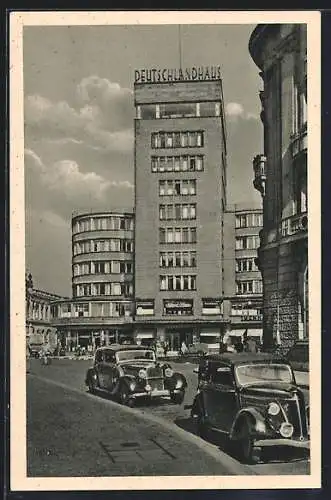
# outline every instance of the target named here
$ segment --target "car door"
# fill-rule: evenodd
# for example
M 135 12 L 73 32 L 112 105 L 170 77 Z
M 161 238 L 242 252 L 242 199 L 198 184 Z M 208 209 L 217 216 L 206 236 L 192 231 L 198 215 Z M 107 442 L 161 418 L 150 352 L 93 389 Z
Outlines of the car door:
M 211 426 L 216 428 L 221 431 L 226 432 L 230 431 L 237 409 L 238 404 L 234 378 L 230 366 L 224 363 L 217 361 L 211 361 L 209 369 L 209 383 L 206 391 L 208 422 Z

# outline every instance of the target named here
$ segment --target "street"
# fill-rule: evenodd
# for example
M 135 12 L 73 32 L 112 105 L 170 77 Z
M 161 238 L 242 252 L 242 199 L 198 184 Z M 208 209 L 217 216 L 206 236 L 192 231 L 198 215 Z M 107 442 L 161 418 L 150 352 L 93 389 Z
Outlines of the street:
M 309 462 L 303 451 L 279 450 L 269 453 L 266 462 L 251 466 L 241 464 L 227 452 L 225 445 L 215 440 L 207 442 L 195 435 L 194 425 L 184 404 L 191 404 L 195 393 L 197 380 L 191 363 L 176 363 L 176 368 L 187 377 L 188 387 L 183 405 L 175 405 L 165 400 L 145 405 L 141 403 L 134 409 L 124 407 L 112 401 L 108 397 L 88 394 L 84 382 L 85 371 L 91 364 L 90 360 L 53 359 L 50 366 L 43 366 L 39 360 L 31 359 L 27 383 L 28 476 L 117 476 L 140 475 L 192 475 L 309 474 Z

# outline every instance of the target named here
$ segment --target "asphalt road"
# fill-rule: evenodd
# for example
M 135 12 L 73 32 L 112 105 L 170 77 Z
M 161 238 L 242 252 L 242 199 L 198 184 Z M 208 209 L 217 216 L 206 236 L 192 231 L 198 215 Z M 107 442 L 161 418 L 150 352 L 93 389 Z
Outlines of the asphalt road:
M 175 405 L 165 400 L 154 402 L 146 406 L 140 404 L 134 409 L 123 408 L 107 398 L 87 394 L 84 382 L 85 372 L 92 362 L 81 360 L 53 360 L 51 366 L 42 366 L 40 361 L 32 359 L 30 363 L 27 391 L 28 407 L 28 474 L 32 476 L 89 476 L 154 475 L 190 475 L 263 474 L 270 475 L 293 474 L 309 474 L 309 460 L 302 450 L 282 450 L 276 449 L 264 456 L 266 462 L 251 466 L 243 466 L 229 454 L 224 443 L 212 438 L 207 442 L 196 436 L 194 426 L 184 404 L 191 404 L 196 390 L 197 380 L 191 363 L 173 363 L 173 367 L 184 373 L 188 381 L 188 387 L 183 405 Z

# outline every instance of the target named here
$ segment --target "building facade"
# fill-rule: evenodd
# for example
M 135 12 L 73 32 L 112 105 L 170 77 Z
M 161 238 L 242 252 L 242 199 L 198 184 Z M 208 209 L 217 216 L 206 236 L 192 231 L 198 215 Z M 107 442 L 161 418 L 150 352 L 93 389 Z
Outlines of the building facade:
M 260 343 L 262 340 L 262 277 L 259 269 L 257 265 L 257 250 L 260 244 L 259 234 L 262 228 L 263 222 L 262 207 L 257 205 L 249 204 L 237 204 L 232 206 L 228 206 L 227 213 L 228 237 L 233 253 L 233 258 L 224 264 L 230 267 L 234 282 L 233 287 L 234 294 L 230 296 L 230 312 L 231 328 L 229 334 L 234 342 L 246 332 L 248 337 L 252 337 Z
M 93 349 L 99 345 L 133 340 L 133 329 L 132 325 L 133 317 L 134 294 L 133 285 L 134 263 L 134 217 L 133 212 L 119 212 L 83 213 L 72 217 L 72 299 L 56 301 L 52 303 L 52 310 L 53 324 L 58 330 L 62 345 L 71 350 L 78 346 Z
M 53 345 L 57 343 L 56 330 L 52 325 L 51 306 L 52 301 L 62 298 L 58 295 L 34 288 L 34 282 L 31 274 L 30 273 L 25 277 L 26 289 L 26 339 L 28 344 L 51 344 Z
M 263 89 L 260 93 L 262 106 L 261 117 L 264 128 L 264 152 L 254 159 L 254 186 L 260 191 L 263 198 L 263 228 L 259 253 L 259 265 L 262 273 L 264 293 L 263 300 L 263 318 L 264 340 L 266 347 L 272 346 L 275 342 L 286 346 L 291 345 L 296 339 L 308 338 L 308 210 L 307 187 L 307 40 L 306 25 L 294 24 L 258 25 L 252 33 L 249 44 L 249 51 L 260 72 L 263 82 Z
M 171 350 L 177 351 L 183 341 L 188 345 L 198 342 L 218 344 L 229 320 L 224 314 L 223 297 L 227 290 L 227 274 L 223 266 L 226 250 L 223 239 L 224 215 L 226 208 L 226 136 L 222 84 L 221 78 L 210 80 L 135 83 L 134 92 L 136 113 L 135 126 L 135 297 L 136 301 L 135 322 L 135 338 L 156 338 L 167 341 Z

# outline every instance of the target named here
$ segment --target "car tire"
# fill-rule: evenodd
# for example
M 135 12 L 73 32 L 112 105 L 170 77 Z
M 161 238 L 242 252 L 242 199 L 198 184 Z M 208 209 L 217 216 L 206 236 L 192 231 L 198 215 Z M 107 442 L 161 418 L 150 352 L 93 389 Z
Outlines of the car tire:
M 88 380 L 88 389 L 89 393 L 94 394 L 95 394 L 97 390 L 97 386 L 96 381 L 91 375 Z
M 177 393 L 173 392 L 170 393 L 170 397 L 172 402 L 179 405 L 182 404 L 183 401 L 185 396 L 185 392 L 186 391 L 182 390 L 178 392 Z
M 134 400 L 131 396 L 130 398 L 130 393 L 128 387 L 125 385 L 127 384 L 121 384 L 119 391 L 119 400 L 122 405 L 132 407 L 134 406 Z
M 245 420 L 242 425 L 239 432 L 239 436 L 236 443 L 236 448 L 238 452 L 239 457 L 242 462 L 248 464 L 253 464 L 258 462 L 257 451 L 254 446 L 254 438 L 252 438 L 247 420 Z

